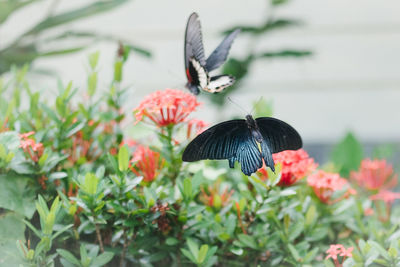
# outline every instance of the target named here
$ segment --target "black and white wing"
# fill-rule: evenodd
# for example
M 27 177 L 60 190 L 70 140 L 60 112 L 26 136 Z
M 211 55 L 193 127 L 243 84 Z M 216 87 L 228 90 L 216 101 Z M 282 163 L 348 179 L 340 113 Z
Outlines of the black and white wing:
M 234 40 L 241 30 L 239 28 L 228 35 L 220 44 L 210 55 L 207 59 L 206 61 L 206 65 L 205 65 L 208 72 L 210 72 L 220 66 L 226 61 L 229 51 Z
M 235 79 L 233 76 L 229 75 L 218 75 L 210 78 L 210 81 L 207 87 L 202 89 L 204 90 L 211 93 L 217 93 L 222 91 L 226 88 L 234 84 L 235 80 Z
M 183 161 L 190 162 L 207 159 L 228 159 L 230 168 L 234 168 L 234 162 L 237 161 L 241 164 L 241 169 L 244 174 L 250 175 L 262 167 L 262 157 L 257 145 L 248 128 L 245 120 L 232 120 L 230 121 L 222 122 L 208 129 L 199 135 L 193 140 L 189 144 L 185 149 L 182 158 Z
M 272 153 L 277 153 L 286 150 L 296 150 L 302 148 L 302 141 L 301 137 L 297 131 L 293 127 L 286 123 L 282 121 L 275 118 L 267 117 L 259 117 L 261 118 L 256 118 L 256 122 L 263 138 L 263 142 L 261 143 L 262 155 L 267 166 L 271 168 L 274 172 L 274 163 L 272 157 Z
M 185 35 L 185 45 L 184 50 L 185 64 L 185 68 L 186 73 L 187 75 L 189 66 L 191 58 L 194 58 L 204 67 L 206 62 L 205 59 L 203 44 L 202 39 L 201 26 L 200 21 L 198 16 L 195 12 L 190 15 L 187 23 Z

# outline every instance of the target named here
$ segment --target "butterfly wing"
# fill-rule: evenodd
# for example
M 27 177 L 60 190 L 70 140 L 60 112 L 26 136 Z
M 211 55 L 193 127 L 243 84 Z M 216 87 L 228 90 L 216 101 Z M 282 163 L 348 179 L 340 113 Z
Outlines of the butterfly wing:
M 205 58 L 203 44 L 202 39 L 201 26 L 199 18 L 197 13 L 192 13 L 189 18 L 187 23 L 185 35 L 185 47 L 184 51 L 185 63 L 185 70 L 187 75 L 189 75 L 188 68 L 189 68 L 190 60 L 194 57 L 203 67 L 205 64 Z M 188 77 L 189 81 L 191 79 Z
M 302 148 L 302 140 L 299 134 L 293 127 L 286 123 L 282 121 L 275 118 L 267 117 L 261 117 L 256 119 L 257 124 L 260 132 L 263 138 L 263 142 L 261 144 L 262 151 L 262 155 L 267 166 L 271 168 L 274 172 L 274 163 L 272 157 L 272 153 L 277 153 L 286 150 L 296 150 Z
M 222 91 L 226 88 L 230 86 L 235 83 L 235 79 L 233 76 L 229 75 L 217 75 L 219 76 L 215 76 L 211 77 L 210 81 L 206 88 L 204 88 L 202 89 L 211 93 L 217 93 Z
M 228 159 L 230 168 L 234 168 L 234 162 L 238 161 L 241 165 L 242 172 L 247 175 L 250 175 L 262 167 L 262 161 L 261 154 L 246 124 L 245 120 L 231 120 L 216 125 L 208 129 L 199 135 L 193 140 L 189 144 L 185 149 L 182 158 L 183 161 L 190 162 L 207 159 Z
M 226 61 L 229 51 L 234 40 L 241 30 L 239 28 L 228 35 L 220 44 L 210 55 L 207 59 L 206 62 L 206 68 L 209 72 L 217 68 L 223 64 Z

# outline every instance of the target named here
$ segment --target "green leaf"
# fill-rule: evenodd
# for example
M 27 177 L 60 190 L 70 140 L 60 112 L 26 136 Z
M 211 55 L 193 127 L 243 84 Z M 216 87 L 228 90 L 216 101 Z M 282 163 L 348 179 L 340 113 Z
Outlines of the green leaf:
M 77 266 L 81 266 L 80 262 L 73 254 L 66 250 L 62 249 L 57 249 L 56 252 L 69 262 Z
M 0 133 L 0 144 L 4 145 L 9 151 L 14 151 L 18 149 L 20 144 L 20 139 L 17 132 L 7 131 L 9 132 L 6 132 Z
M 33 191 L 28 187 L 28 183 L 30 179 L 26 177 L 13 175 L 0 175 L 0 207 L 3 208 L 14 211 L 29 218 L 31 218 L 35 210 L 35 195 Z
M 110 252 L 104 252 L 98 256 L 93 260 L 91 265 L 96 266 L 103 266 L 109 262 L 111 261 L 114 256 L 114 253 Z
M 254 237 L 244 234 L 239 234 L 238 237 L 239 240 L 244 246 L 249 247 L 254 249 L 258 249 L 258 247 Z
M 301 258 L 297 250 L 293 245 L 289 243 L 288 246 L 288 248 L 291 253 L 293 257 L 296 261 L 299 261 L 300 258 L 301 260 Z
M 209 248 L 208 245 L 205 244 L 201 246 L 200 249 L 197 259 L 197 263 L 200 264 L 202 264 L 203 263 L 205 259 Z
M 193 256 L 188 250 L 181 248 L 181 251 L 184 255 L 185 256 L 189 259 L 194 263 L 196 264 L 197 262 L 195 258 Z
M 119 169 L 120 171 L 124 171 L 128 170 L 129 166 L 129 151 L 128 149 L 125 145 L 121 147 L 118 154 L 118 159 Z
M 340 172 L 341 176 L 348 177 L 351 170 L 356 170 L 360 165 L 361 161 L 363 158 L 363 151 L 362 146 L 352 133 L 348 133 L 344 139 L 338 144 L 334 148 L 332 154 L 332 161 L 340 168 Z
M 25 226 L 21 219 L 22 216 L 12 212 L 2 213 L 0 216 L 0 266 L 4 267 L 9 266 L 22 266 L 24 263 L 22 256 L 19 252 L 18 245 L 21 246 L 20 241 L 23 245 L 25 242 L 25 235 L 24 237 Z M 17 246 L 16 244 L 17 240 Z
M 198 257 L 199 250 L 198 245 L 193 239 L 189 238 L 187 240 L 187 244 L 191 253 L 196 260 Z
M 183 194 L 186 199 L 189 200 L 192 198 L 192 184 L 190 178 L 185 178 L 183 182 Z
M 89 195 L 93 195 L 92 196 L 96 194 L 98 185 L 99 183 L 99 179 L 92 173 L 88 173 L 85 175 L 84 182 L 84 183 L 80 185 L 82 190 Z
M 128 0 L 110 0 L 108 1 L 98 1 L 92 4 L 69 11 L 53 16 L 49 17 L 33 27 L 27 32 L 23 35 L 32 35 L 37 34 L 47 29 L 61 25 L 100 13 L 108 11 L 128 2 Z
M 22 1 L 10 0 L 6 1 L 2 0 L 4 1 L 0 1 L 0 24 L 1 24 L 6 21 L 9 16 L 14 12 L 19 9 L 34 2 L 39 1 L 37 0 Z
M 92 72 L 88 77 L 88 92 L 89 96 L 93 96 L 95 94 L 97 86 L 97 80 L 98 80 L 97 76 L 97 72 Z
M 276 57 L 285 58 L 293 58 L 308 57 L 312 55 L 312 52 L 307 50 L 279 50 L 281 51 L 268 52 L 260 53 L 255 56 L 255 57 L 260 58 L 278 58 Z
M 168 237 L 165 242 L 166 242 L 167 245 L 172 246 L 173 246 L 179 243 L 179 240 L 175 238 L 171 237 Z
M 390 256 L 388 252 L 378 243 L 372 240 L 369 240 L 368 243 L 369 244 L 379 252 L 379 254 L 387 260 L 390 261 Z
M 88 57 L 89 64 L 92 70 L 95 70 L 97 66 L 99 57 L 100 56 L 100 52 L 98 51 L 95 52 L 90 54 Z

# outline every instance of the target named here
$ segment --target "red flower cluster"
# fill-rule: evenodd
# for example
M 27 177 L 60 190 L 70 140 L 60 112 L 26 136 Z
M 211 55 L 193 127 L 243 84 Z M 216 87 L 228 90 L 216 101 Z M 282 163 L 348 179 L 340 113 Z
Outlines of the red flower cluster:
M 293 184 L 297 181 L 303 178 L 312 172 L 316 169 L 317 165 L 314 161 L 314 159 L 309 157 L 308 153 L 304 149 L 300 149 L 295 151 L 289 150 L 273 154 L 273 158 L 275 163 L 279 163 L 282 165 L 281 172 L 281 178 L 278 184 L 280 186 L 289 186 Z M 264 166 L 257 171 L 261 179 L 264 180 L 268 178 L 268 174 Z
M 35 162 L 37 162 L 42 155 L 44 150 L 43 144 L 41 143 L 36 143 L 34 139 L 28 137 L 34 134 L 34 132 L 32 131 L 27 133 L 21 134 L 19 134 L 20 141 L 20 145 L 19 147 L 23 149 L 25 153 L 28 153 L 31 159 Z
M 341 267 L 346 257 L 352 257 L 352 255 L 353 247 L 349 247 L 347 250 L 343 245 L 339 244 L 335 244 L 337 245 L 330 245 L 330 248 L 325 252 L 328 254 L 325 259 L 327 259 L 332 258 L 334 261 L 336 267 Z M 339 262 L 338 257 L 338 256 L 342 256 L 343 258 L 341 263 Z
M 139 176 L 143 176 L 143 181 L 150 182 L 154 180 L 162 167 L 163 162 L 160 159 L 160 153 L 151 150 L 149 147 L 140 145 L 136 149 L 130 164 L 134 165 L 131 168 L 132 172 Z
M 356 193 L 354 189 L 350 188 L 348 183 L 346 179 L 342 178 L 339 174 L 335 173 L 330 173 L 320 170 L 315 173 L 310 175 L 307 180 L 308 184 L 312 187 L 314 191 L 317 196 L 323 203 L 330 204 L 340 200 L 344 197 L 346 197 L 350 194 L 354 194 Z M 335 191 L 341 190 L 345 188 L 347 185 L 349 188 L 342 198 L 337 199 L 333 202 L 331 201 L 331 197 Z
M 196 135 L 200 134 L 203 130 L 204 132 L 204 128 L 208 126 L 204 121 L 196 119 L 192 119 L 188 121 L 187 126 L 187 139 L 190 139 L 191 137 L 192 131 L 194 127 L 195 133 Z
M 394 174 L 393 167 L 384 160 L 378 160 L 364 159 L 361 163 L 360 168 L 358 172 L 351 172 L 350 179 L 359 185 L 359 186 L 368 190 L 379 190 L 392 188 L 396 186 L 397 182 L 397 175 Z
M 167 89 L 163 91 L 157 91 L 145 97 L 138 107 L 134 109 L 136 119 L 136 123 L 142 120 L 143 116 L 147 117 L 158 126 L 161 127 L 177 124 L 183 122 L 191 112 L 193 112 L 200 104 L 194 95 L 179 90 L 171 89 Z

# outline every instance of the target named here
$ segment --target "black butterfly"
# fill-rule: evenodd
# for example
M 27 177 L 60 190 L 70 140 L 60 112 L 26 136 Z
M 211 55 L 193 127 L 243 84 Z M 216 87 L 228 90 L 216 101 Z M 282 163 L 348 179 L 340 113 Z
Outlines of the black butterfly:
M 199 88 L 208 92 L 216 93 L 221 91 L 235 82 L 235 77 L 228 75 L 219 75 L 210 77 L 209 73 L 223 64 L 226 60 L 233 41 L 241 30 L 238 29 L 229 34 L 211 54 L 207 59 L 205 59 L 200 22 L 197 13 L 192 13 L 188 20 L 186 28 L 184 53 L 185 59 L 185 70 L 188 81 L 186 86 L 192 93 L 196 95 L 200 92 Z
M 247 115 L 245 120 L 241 119 L 222 122 L 206 130 L 190 142 L 183 153 L 182 160 L 187 162 L 191 162 L 206 159 L 228 159 L 230 168 L 233 168 L 236 160 L 241 164 L 241 169 L 244 174 L 249 176 L 263 166 L 263 162 L 274 171 L 275 171 L 272 153 L 276 153 L 285 150 L 296 150 L 302 147 L 302 139 L 296 130 L 288 124 L 280 120 L 270 117 L 261 117 L 254 120 L 251 115 Z

